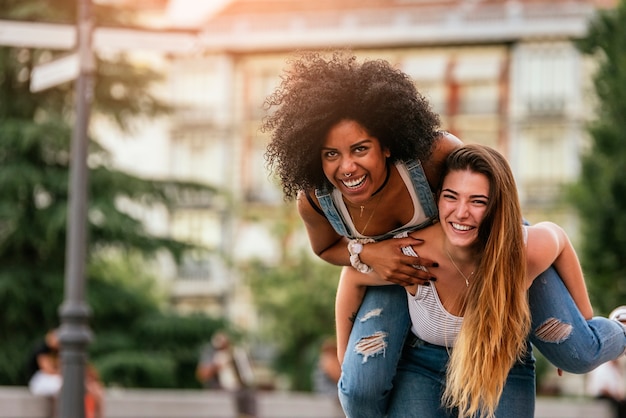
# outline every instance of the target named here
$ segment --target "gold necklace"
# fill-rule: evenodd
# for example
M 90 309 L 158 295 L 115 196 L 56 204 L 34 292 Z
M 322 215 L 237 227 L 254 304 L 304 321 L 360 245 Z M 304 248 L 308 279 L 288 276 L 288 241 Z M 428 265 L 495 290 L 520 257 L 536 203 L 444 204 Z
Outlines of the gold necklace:
M 382 200 L 382 197 L 384 193 L 379 194 L 379 198 L 370 215 L 361 232 L 360 231 L 361 235 L 365 236 L 365 233 L 367 228 L 370 223 L 379 205 Z M 362 215 L 363 206 L 361 206 L 361 213 Z M 355 228 L 356 230 L 356 225 Z
M 348 199 L 344 198 L 344 200 L 348 206 L 352 207 L 353 208 L 357 208 L 357 206 L 360 210 L 359 218 L 362 218 L 364 210 L 366 205 L 372 201 L 372 200 L 377 196 L 373 195 L 365 201 L 360 204 L 361 205 L 356 205 L 349 201 Z
M 391 170 L 389 166 L 390 165 L 386 165 L 386 176 L 381 186 L 375 191 L 372 194 L 366 201 L 358 205 L 360 209 L 360 213 L 359 218 L 362 218 L 364 209 L 366 205 L 374 199 L 378 193 L 384 190 L 390 178 Z M 357 206 L 344 197 L 344 202 L 350 206 L 356 208 Z M 370 215 L 367 224 L 371 219 L 372 215 Z
M 469 281 L 468 277 L 464 274 L 454 261 L 446 247 L 444 248 L 449 259 L 453 265 L 460 275 L 464 278 L 466 286 L 467 287 L 469 287 Z M 474 273 L 474 271 L 472 271 L 469 275 L 470 278 Z

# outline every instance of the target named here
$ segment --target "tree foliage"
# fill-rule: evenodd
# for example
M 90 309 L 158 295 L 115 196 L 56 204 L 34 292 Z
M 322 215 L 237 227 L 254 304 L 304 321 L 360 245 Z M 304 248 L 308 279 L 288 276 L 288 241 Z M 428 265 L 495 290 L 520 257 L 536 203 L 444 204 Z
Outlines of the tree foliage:
M 164 388 L 200 388 L 201 384 L 196 380 L 195 371 L 201 351 L 216 331 L 228 329 L 228 324 L 222 319 L 210 318 L 203 314 L 182 316 L 174 313 L 155 312 L 150 314 L 144 313 L 122 330 L 118 323 L 116 327 L 98 335 L 91 349 L 94 364 L 105 384 L 120 387 Z
M 600 62 L 593 80 L 597 99 L 596 119 L 588 126 L 592 145 L 582 157 L 582 169 L 580 178 L 572 190 L 572 201 L 578 211 L 581 222 L 581 260 L 585 270 L 594 304 L 605 313 L 626 301 L 626 258 L 624 254 L 626 247 L 626 136 L 623 123 L 626 112 L 626 18 L 626 3 L 622 1 L 615 9 L 600 12 L 591 23 L 588 34 L 578 42 L 579 50 Z
M 68 83 L 34 94 L 29 91 L 31 68 L 66 52 L 0 46 L 0 304 L 2 311 L 0 318 L 0 384 L 24 384 L 26 377 L 22 372 L 25 350 L 48 329 L 58 325 L 58 310 L 63 298 L 66 228 L 67 220 L 69 152 L 74 116 L 73 84 Z M 112 166 L 110 154 L 93 138 L 89 138 L 89 167 L 87 299 L 92 308 L 91 324 L 98 337 L 107 336 L 120 347 L 137 346 L 131 334 L 145 318 L 159 315 L 159 298 L 154 295 L 149 275 L 141 272 L 146 264 L 133 265 L 138 258 L 145 260 L 164 251 L 178 257 L 192 245 L 169 237 L 151 235 L 131 206 L 171 208 L 181 190 L 204 193 L 215 193 L 215 189 L 199 184 L 142 179 L 117 170 Z M 134 67 L 125 56 L 98 59 L 92 112 L 111 118 L 122 130 L 130 130 L 132 118 L 164 115 L 170 108 L 150 94 L 150 86 L 161 77 L 150 69 Z M 75 23 L 76 2 L 68 0 L 0 0 L 0 19 Z M 97 22 L 120 21 L 112 8 L 95 8 Z M 102 354 L 95 346 L 94 354 Z
M 264 336 L 277 352 L 274 362 L 275 369 L 289 378 L 293 390 L 311 390 L 311 374 L 323 339 L 335 335 L 334 314 L 335 294 L 340 271 L 338 267 L 327 264 L 319 260 L 314 260 L 305 254 L 298 256 L 290 256 L 283 260 L 279 266 L 269 266 L 260 261 L 253 262 L 244 270 L 254 296 L 254 300 L 259 312 L 263 326 Z

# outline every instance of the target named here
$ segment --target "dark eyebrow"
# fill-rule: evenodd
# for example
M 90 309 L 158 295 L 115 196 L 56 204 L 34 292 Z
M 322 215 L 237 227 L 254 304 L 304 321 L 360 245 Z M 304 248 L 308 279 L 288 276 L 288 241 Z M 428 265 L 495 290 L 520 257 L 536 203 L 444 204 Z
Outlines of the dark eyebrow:
M 488 200 L 489 200 L 489 197 L 485 195 L 479 194 L 475 194 L 477 195 L 470 195 L 470 198 L 473 199 L 478 198 L 482 198 Z M 442 189 L 442 192 L 447 192 L 455 195 L 456 196 L 460 195 L 459 194 L 459 193 L 451 189 Z
M 368 138 L 366 138 L 354 144 L 352 144 L 350 148 L 355 148 L 360 146 L 366 143 L 372 143 L 373 141 L 372 139 Z M 321 149 L 322 150 L 335 150 L 338 148 L 326 147 L 322 146 Z
M 485 195 L 478 194 L 476 195 L 471 195 L 470 198 L 482 198 L 486 200 L 489 200 L 489 197 Z

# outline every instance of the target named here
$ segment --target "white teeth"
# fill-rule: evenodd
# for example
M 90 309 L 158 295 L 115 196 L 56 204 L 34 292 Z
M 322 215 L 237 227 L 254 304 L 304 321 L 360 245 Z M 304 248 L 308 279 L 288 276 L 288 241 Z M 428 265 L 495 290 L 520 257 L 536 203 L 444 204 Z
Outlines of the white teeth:
M 364 181 L 366 176 L 365 175 L 358 178 L 356 178 L 348 180 L 342 180 L 343 184 L 347 187 L 352 188 L 358 187 Z
M 472 229 L 472 227 L 471 226 L 463 225 L 457 223 L 451 222 L 452 227 L 455 229 L 465 231 Z

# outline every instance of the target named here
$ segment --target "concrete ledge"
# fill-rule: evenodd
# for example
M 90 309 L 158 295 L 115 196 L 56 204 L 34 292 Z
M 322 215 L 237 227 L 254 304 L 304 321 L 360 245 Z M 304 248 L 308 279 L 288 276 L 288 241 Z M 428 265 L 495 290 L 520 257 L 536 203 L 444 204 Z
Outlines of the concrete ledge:
M 52 407 L 52 403 L 50 399 L 42 397 L 38 397 L 31 395 L 27 388 L 23 387 L 0 387 L 0 417 L 5 418 L 47 418 Z
M 175 417 L 188 418 L 214 417 L 219 418 L 231 418 L 236 416 L 232 399 L 229 393 L 225 392 L 174 390 L 143 390 L 137 389 L 129 390 L 111 389 L 106 392 L 104 403 L 104 412 L 105 418 L 124 418 L 128 417 L 145 418 Z
M 104 402 L 104 418 L 236 418 L 234 400 L 228 392 L 196 390 L 153 390 L 131 389 L 107 389 Z M 258 396 L 259 418 L 339 418 L 343 417 L 338 404 L 334 398 L 303 393 L 259 392 Z M 607 403 L 586 398 L 551 398 L 541 397 L 537 399 L 535 418 L 612 418 L 611 411 Z M 0 418 L 48 418 L 51 405 L 48 399 L 31 395 L 26 387 L 0 387 Z
M 234 399 L 230 393 L 221 391 L 191 390 L 106 389 L 104 401 L 104 418 L 236 418 Z M 331 397 L 302 393 L 258 392 L 258 409 L 260 418 L 338 418 L 343 417 L 338 403 Z M 32 396 L 26 387 L 0 387 L 0 418 L 49 418 L 52 404 L 48 398 Z
M 547 398 L 538 398 L 535 410 L 535 418 L 613 418 L 614 415 L 608 402 L 604 401 L 587 398 L 569 398 L 565 397 L 559 398 Z

